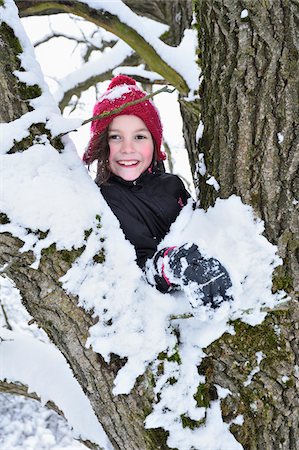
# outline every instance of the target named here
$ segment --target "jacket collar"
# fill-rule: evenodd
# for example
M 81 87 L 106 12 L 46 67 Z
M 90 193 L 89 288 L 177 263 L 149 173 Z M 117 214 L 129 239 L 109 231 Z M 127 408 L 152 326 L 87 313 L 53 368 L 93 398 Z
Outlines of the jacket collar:
M 143 183 L 150 177 L 154 174 L 147 169 L 136 179 L 131 181 L 129 181 L 125 180 L 118 176 L 113 174 L 109 177 L 108 182 L 115 182 L 129 187 L 139 185 Z

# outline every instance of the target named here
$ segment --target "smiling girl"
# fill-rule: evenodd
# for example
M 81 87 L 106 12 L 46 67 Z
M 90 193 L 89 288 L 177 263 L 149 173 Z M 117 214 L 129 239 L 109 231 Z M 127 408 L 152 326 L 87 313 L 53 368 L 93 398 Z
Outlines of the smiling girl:
M 137 264 L 144 270 L 147 280 L 163 293 L 175 290 L 193 287 L 194 299 L 193 305 L 204 303 L 216 307 L 224 300 L 231 299 L 226 291 L 231 287 L 230 279 L 224 267 L 216 259 L 203 257 L 195 244 L 178 247 L 174 246 L 157 251 L 157 246 L 165 236 L 190 197 L 179 176 L 165 173 L 164 164 L 165 154 L 161 151 L 162 135 L 162 126 L 159 114 L 153 103 L 149 99 L 129 106 L 113 114 L 92 122 L 91 129 L 91 138 L 82 159 L 88 165 L 97 159 L 97 172 L 96 181 L 104 198 L 117 218 L 126 237 L 135 248 Z M 106 92 L 100 97 L 93 110 L 93 116 L 117 109 L 135 100 L 143 99 L 147 94 L 139 89 L 133 79 L 124 75 L 119 75 L 112 80 Z

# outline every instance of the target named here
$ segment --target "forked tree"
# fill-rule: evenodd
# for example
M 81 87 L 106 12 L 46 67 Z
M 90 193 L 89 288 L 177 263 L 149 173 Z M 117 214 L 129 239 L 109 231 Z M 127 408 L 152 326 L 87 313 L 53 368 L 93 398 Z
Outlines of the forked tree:
M 288 302 L 269 313 L 263 323 L 254 327 L 238 321 L 234 323 L 235 335 L 226 334 L 205 349 L 206 357 L 198 370 L 206 376 L 205 398 L 207 402 L 215 397 L 214 383 L 232 392 L 222 402 L 222 416 L 227 423 L 242 413 L 244 420 L 242 425 L 231 425 L 231 431 L 246 450 L 298 449 L 299 435 L 299 351 L 298 346 L 299 228 L 298 224 L 299 172 L 299 66 L 298 62 L 299 22 L 299 5 L 297 1 L 270 1 L 194 0 L 198 34 L 198 56 L 203 76 L 198 86 L 201 101 L 187 102 L 185 82 L 131 30 L 124 31 L 115 18 L 97 12 L 74 1 L 24 1 L 17 2 L 22 16 L 70 12 L 108 28 L 132 45 L 137 54 L 179 91 L 185 139 L 196 183 L 199 187 L 200 206 L 206 209 L 213 205 L 217 197 L 227 198 L 233 194 L 239 195 L 243 202 L 252 206 L 256 214 L 265 224 L 265 237 L 276 246 L 283 262 L 273 275 L 273 291 L 284 289 L 289 295 Z M 19 253 L 23 241 L 8 233 L 2 233 L 0 264 L 6 265 L 5 272 L 14 282 L 21 293 L 24 305 L 39 326 L 43 328 L 67 360 L 76 378 L 84 390 L 115 449 L 138 450 L 167 449 L 166 432 L 161 429 L 145 429 L 143 423 L 154 398 L 149 371 L 139 378 L 130 394 L 115 396 L 111 395 L 115 374 L 123 362 L 116 357 L 108 364 L 90 348 L 85 346 L 89 328 L 93 323 L 92 317 L 77 305 L 77 298 L 65 292 L 58 280 L 67 272 L 78 255 L 78 251 L 57 251 L 53 246 L 43 253 L 38 269 L 30 268 L 34 258 L 31 252 Z M 0 122 L 10 122 L 29 112 L 28 100 L 40 96 L 40 87 L 23 84 L 13 73 L 20 69 L 20 44 L 12 29 L 2 22 L 0 30 L 1 99 Z M 166 17 L 172 24 L 172 43 L 176 45 L 190 22 L 190 2 L 143 2 L 125 1 L 132 9 L 161 21 Z M 25 152 L 37 136 L 50 133 L 43 124 L 36 123 L 31 126 L 29 136 L 14 145 L 8 153 Z M 248 386 L 244 386 L 244 369 L 247 362 L 253 366 L 258 350 L 265 355 L 258 374 Z M 199 120 L 199 109 L 205 130 L 196 145 L 195 137 Z M 198 172 L 198 163 L 203 154 L 207 170 L 203 177 Z M 213 175 L 221 186 L 218 192 L 205 181 Z M 181 21 L 176 22 L 175 8 L 189 14 L 181 14 Z M 53 140 L 58 152 L 63 152 L 61 141 Z M 11 221 L 7 215 L 1 215 L 2 224 Z M 20 392 L 19 386 L 10 386 L 10 392 Z M 284 374 L 288 374 L 288 383 L 280 382 Z

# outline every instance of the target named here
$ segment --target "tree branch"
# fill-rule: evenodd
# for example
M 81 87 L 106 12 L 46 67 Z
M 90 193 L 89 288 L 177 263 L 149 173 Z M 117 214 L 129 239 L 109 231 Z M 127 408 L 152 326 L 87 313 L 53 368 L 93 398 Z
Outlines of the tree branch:
M 70 87 L 70 81 L 68 76 L 66 76 L 67 86 L 66 90 L 63 92 L 61 100 L 59 100 L 59 106 L 61 110 L 68 106 L 70 100 L 73 95 L 80 96 L 82 92 L 86 91 L 88 88 L 113 77 L 112 71 L 117 67 L 118 67 L 122 64 L 127 65 L 136 65 L 140 63 L 140 59 L 136 53 L 128 56 L 122 56 L 122 51 L 118 57 L 116 54 L 115 66 L 109 67 L 109 70 L 100 70 L 101 65 L 99 59 L 99 70 L 95 75 L 86 77 L 85 67 L 90 62 L 87 62 L 77 71 L 81 71 L 82 75 L 79 82 L 79 77 L 74 85 Z M 110 57 L 112 54 L 112 52 L 118 52 L 120 42 L 113 46 L 110 52 Z M 64 79 L 58 81 L 63 87 Z
M 7 314 L 4 306 L 0 300 L 0 303 L 4 319 L 6 326 L 8 330 L 12 330 L 12 328 L 9 322 Z
M 94 9 L 79 1 L 75 2 L 70 2 L 69 0 L 51 1 L 19 1 L 17 3 L 21 17 L 36 15 L 40 15 L 58 13 L 71 13 L 83 17 L 99 26 L 113 33 L 125 42 L 140 55 L 142 56 L 148 65 L 153 71 L 158 73 L 179 91 L 181 95 L 187 95 L 189 89 L 186 82 L 183 77 L 165 62 L 152 45 L 133 28 L 120 20 L 119 17 L 108 12 L 103 9 Z
M 125 109 L 125 108 L 144 102 L 149 99 L 163 92 L 172 93 L 176 90 L 174 89 L 169 89 L 168 86 L 164 86 L 164 87 L 153 93 L 149 94 L 142 98 L 127 103 L 119 107 L 108 112 L 104 112 L 98 115 L 97 115 L 85 120 L 82 124 L 82 126 L 92 121 L 99 120 L 105 117 L 111 116 L 112 115 L 117 114 Z
M 29 399 L 37 401 L 41 403 L 40 397 L 34 392 L 28 392 L 28 386 L 24 385 L 20 383 L 13 383 L 5 381 L 0 380 L 0 393 L 22 396 Z M 59 409 L 55 403 L 49 400 L 44 406 L 50 409 L 65 419 L 63 412 Z M 92 450 L 100 450 L 102 449 L 90 441 L 86 441 L 81 439 L 74 439 L 84 444 L 88 448 Z
M 40 39 L 34 42 L 33 45 L 34 47 L 38 47 L 38 46 L 50 41 L 52 39 L 61 37 L 70 40 L 77 42 L 75 43 L 80 43 L 85 44 L 91 46 L 96 50 L 100 49 L 87 40 L 83 38 L 80 38 L 77 36 L 68 35 L 64 33 L 55 31 L 53 31 L 50 33 L 45 35 Z
M 81 125 L 82 126 L 93 121 L 98 120 L 117 114 L 125 109 L 125 108 L 144 102 L 158 94 L 162 93 L 163 92 L 172 93 L 176 90 L 174 89 L 169 89 L 168 86 L 164 86 L 164 87 L 153 93 L 149 94 L 142 98 L 127 103 L 117 108 L 110 111 L 106 111 L 98 115 L 92 117 L 83 121 Z M 55 137 L 54 140 L 58 138 L 60 138 L 69 133 L 74 131 L 78 131 L 75 129 L 64 133 L 62 133 Z

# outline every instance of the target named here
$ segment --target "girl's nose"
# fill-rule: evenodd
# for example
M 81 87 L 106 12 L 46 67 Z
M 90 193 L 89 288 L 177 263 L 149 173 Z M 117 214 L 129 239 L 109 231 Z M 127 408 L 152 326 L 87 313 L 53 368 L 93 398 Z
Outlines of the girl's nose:
M 134 151 L 132 143 L 130 140 L 125 140 L 122 142 L 121 151 L 121 152 L 126 153 L 132 153 Z

